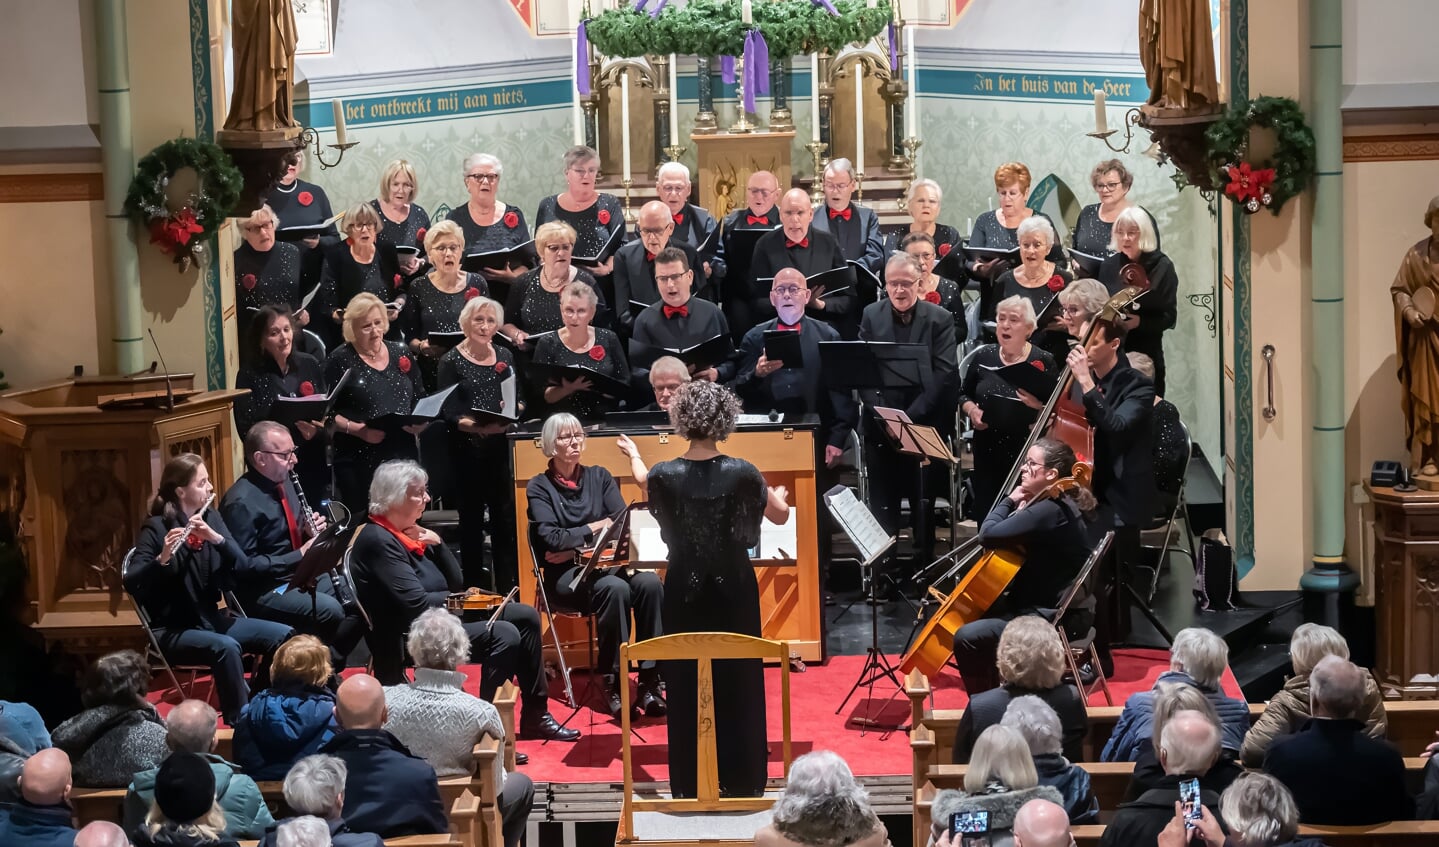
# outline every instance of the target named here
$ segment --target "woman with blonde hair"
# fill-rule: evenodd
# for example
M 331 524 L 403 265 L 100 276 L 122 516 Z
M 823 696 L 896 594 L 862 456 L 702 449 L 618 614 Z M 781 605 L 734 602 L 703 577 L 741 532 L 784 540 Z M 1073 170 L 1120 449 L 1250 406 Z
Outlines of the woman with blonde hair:
M 415 168 L 405 159 L 396 159 L 388 163 L 380 174 L 378 197 L 369 203 L 379 215 L 381 227 L 376 240 L 394 246 L 398 252 L 401 271 L 407 277 L 414 275 L 421 267 L 427 232 L 431 226 L 430 217 L 422 207 L 413 202 L 420 192 Z
M 951 816 L 956 813 L 983 812 L 988 813 L 989 835 L 992 847 L 1006 847 L 1013 843 L 1012 827 L 1015 815 L 1024 804 L 1035 799 L 1048 800 L 1062 806 L 1063 798 L 1055 788 L 1040 784 L 1029 748 L 1022 734 L 1017 729 L 997 724 L 983 730 L 975 744 L 966 773 L 963 790 L 943 789 L 935 797 L 931 807 L 931 846 L 947 831 Z
M 334 719 L 335 698 L 328 686 L 333 674 L 329 649 L 314 635 L 300 635 L 286 641 L 276 652 L 272 667 L 270 687 L 253 696 L 234 728 L 234 756 L 246 774 L 257 780 L 282 780 L 293 762 L 317 752 L 337 731 Z
M 394 245 L 377 239 L 381 223 L 380 216 L 370 204 L 362 203 L 353 207 L 346 213 L 343 224 L 347 241 L 325 248 L 320 271 L 320 287 L 315 299 L 318 313 L 326 315 L 332 343 L 335 330 L 342 330 L 343 312 L 347 304 L 359 293 L 370 293 L 383 301 L 389 321 L 397 318 L 405 303 L 407 288 Z
M 238 847 L 237 842 L 225 836 L 226 816 L 216 800 L 216 780 L 209 764 L 202 756 L 187 752 L 175 752 L 161 764 L 155 777 L 154 802 L 140 830 L 134 834 L 136 847 Z
M 427 388 L 435 388 L 436 362 L 461 340 L 460 314 L 465 305 L 477 297 L 488 297 L 490 293 L 485 277 L 478 273 L 464 271 L 461 266 L 464 250 L 464 236 L 459 226 L 451 221 L 441 221 L 428 231 L 422 246 L 432 268 L 431 272 L 412 280 L 405 306 L 399 318 L 402 334 L 419 360 Z
M 510 288 L 505 307 L 510 320 L 501 329 L 518 346 L 525 348 L 529 336 L 555 331 L 565 326 L 559 296 L 574 282 L 584 283 L 596 292 L 597 315 L 604 305 L 595 276 L 571 262 L 577 240 L 574 228 L 564 221 L 552 221 L 539 226 L 534 240 L 540 266 L 519 276 Z

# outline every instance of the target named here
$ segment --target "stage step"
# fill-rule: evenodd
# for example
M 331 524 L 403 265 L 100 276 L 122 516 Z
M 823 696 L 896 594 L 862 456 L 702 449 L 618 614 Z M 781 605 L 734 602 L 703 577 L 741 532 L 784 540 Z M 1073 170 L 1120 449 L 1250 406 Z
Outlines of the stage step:
M 540 783 L 535 786 L 536 803 L 531 815 L 531 821 L 560 822 L 617 821 L 620 817 L 623 786 L 620 782 L 598 783 Z M 910 815 L 913 807 L 912 778 L 908 775 L 862 776 L 857 779 L 868 791 L 872 807 L 878 815 Z M 636 783 L 636 790 L 642 792 L 655 791 L 668 792 L 668 781 Z M 769 788 L 779 788 L 782 780 L 770 779 Z

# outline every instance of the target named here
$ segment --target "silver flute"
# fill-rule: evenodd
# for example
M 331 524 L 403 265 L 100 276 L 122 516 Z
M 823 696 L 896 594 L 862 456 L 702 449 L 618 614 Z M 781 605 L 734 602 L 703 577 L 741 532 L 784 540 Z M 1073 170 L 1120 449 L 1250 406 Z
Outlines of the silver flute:
M 187 521 L 182 535 L 170 546 L 169 551 L 170 556 L 173 557 L 184 543 L 187 541 L 193 530 L 191 524 Z M 202 517 L 207 509 L 211 506 L 216 496 L 212 493 L 196 513 L 196 515 Z

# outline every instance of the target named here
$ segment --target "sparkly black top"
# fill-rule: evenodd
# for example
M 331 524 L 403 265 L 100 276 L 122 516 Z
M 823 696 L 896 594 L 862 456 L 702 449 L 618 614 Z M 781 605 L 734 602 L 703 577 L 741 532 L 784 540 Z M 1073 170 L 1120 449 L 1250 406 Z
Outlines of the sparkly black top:
M 469 211 L 467 203 L 462 203 L 447 215 L 447 219 L 459 225 L 464 233 L 466 253 L 496 251 L 517 246 L 532 239 L 522 211 L 517 206 L 504 205 L 504 211 L 495 223 L 487 226 L 481 226 L 474 221 Z
M 1112 239 L 1112 223 L 1106 223 L 1099 217 L 1099 204 L 1095 203 L 1082 208 L 1074 229 L 1071 234 L 1071 242 L 1074 249 L 1085 254 L 1096 256 L 1102 259 L 1112 255 L 1115 251 L 1108 249 Z M 1156 236 L 1156 249 L 1158 249 L 1159 234 L 1157 225 L 1152 214 L 1144 209 L 1154 227 Z
M 1154 405 L 1152 421 L 1153 433 L 1153 455 L 1155 487 L 1160 499 L 1156 512 L 1166 519 L 1170 517 L 1185 480 L 1189 448 L 1188 437 L 1184 429 L 1178 409 L 1170 401 L 1162 399 Z
M 501 383 L 505 380 L 517 377 L 513 355 L 509 350 L 497 344 L 492 344 L 497 361 L 490 365 L 480 365 L 464 355 L 459 347 L 449 350 L 440 360 L 438 370 L 438 388 L 442 390 L 456 384 L 461 387 L 456 391 L 463 399 L 454 406 L 455 412 L 447 418 L 455 431 L 459 432 L 454 424 L 471 409 L 521 416 L 524 405 L 520 382 L 516 382 L 516 402 L 521 411 L 504 409 Z M 499 435 L 484 438 L 504 438 Z M 468 435 L 473 439 L 481 436 Z
M 1018 225 L 1012 228 L 1004 226 L 999 222 L 995 211 L 987 211 L 976 218 L 968 246 L 973 247 L 984 247 L 998 249 L 1012 249 L 1018 247 L 1017 233 Z M 1062 245 L 1056 240 L 1046 258 L 1052 261 L 1063 262 L 1064 254 Z M 1049 220 L 1053 227 L 1053 221 L 1042 212 L 1035 212 L 1034 215 Z
M 1022 439 L 1028 434 L 1029 425 L 1037 416 L 1037 412 L 1022 404 L 1014 387 L 994 373 L 993 369 L 1005 366 L 1001 358 L 998 344 L 988 344 L 978 349 L 971 360 L 962 383 L 959 402 L 961 408 L 969 401 L 977 403 L 983 412 L 986 429 L 976 431 L 976 437 L 990 439 L 1014 433 Z M 1024 361 L 1032 365 L 1038 361 L 1040 369 L 1058 376 L 1058 369 L 1053 358 L 1037 345 L 1031 343 L 1029 355 Z M 1049 398 L 1040 397 L 1041 403 Z
M 583 367 L 611 377 L 623 383 L 629 382 L 629 368 L 622 343 L 614 332 L 603 328 L 594 328 L 595 345 L 584 352 L 574 352 L 563 343 L 558 334 L 543 336 L 535 345 L 533 359 L 535 363 Z M 618 400 L 588 391 L 580 391 L 567 396 L 548 408 L 547 414 L 561 411 L 570 412 L 582 420 L 594 421 L 617 408 Z M 543 391 L 544 386 L 535 386 L 538 393 Z
M 421 232 L 429 229 L 431 222 L 428 213 L 418 204 L 411 203 L 409 214 L 405 221 L 397 223 L 386 216 L 378 199 L 372 199 L 370 204 L 379 216 L 382 226 L 376 241 L 383 241 L 397 247 L 415 247 L 419 249 L 421 258 L 424 259 L 424 246 L 422 242 Z
M 536 227 L 553 220 L 563 221 L 573 227 L 577 235 L 574 250 L 575 256 L 591 256 L 597 254 L 608 242 L 617 228 L 622 230 L 625 225 L 621 201 L 613 195 L 600 193 L 593 204 L 577 213 L 564 209 L 558 202 L 558 195 L 552 195 L 542 200 L 536 214 Z
M 942 257 L 948 254 L 949 249 L 945 249 L 943 245 L 949 245 L 950 250 L 961 243 L 961 235 L 955 228 L 948 225 L 936 222 L 933 237 L 936 247 L 937 256 Z M 884 254 L 887 258 L 891 253 L 900 250 L 899 244 L 905 236 L 911 234 L 907 226 L 890 234 L 886 240 Z
M 766 480 L 753 464 L 735 457 L 723 455 L 700 461 L 681 458 L 660 462 L 651 467 L 648 479 L 650 510 L 657 522 L 668 551 L 667 591 L 683 591 L 687 599 L 702 596 L 712 603 L 741 599 L 754 592 L 755 577 L 748 550 L 758 544 L 767 499 Z
M 234 254 L 236 315 L 268 305 L 286 305 L 293 311 L 297 311 L 304 292 L 300 291 L 300 250 L 293 244 L 276 240 L 270 250 L 262 252 L 254 249 L 247 243 L 242 243 Z
M 277 397 L 300 397 L 326 393 L 326 383 L 320 362 L 311 356 L 300 352 L 291 352 L 285 373 L 281 372 L 277 362 L 269 355 L 259 355 L 247 366 L 241 368 L 236 377 L 235 388 L 251 390 L 248 395 L 237 398 L 234 405 L 234 414 L 238 433 L 242 438 L 255 422 L 269 419 Z M 297 444 L 303 443 L 298 431 L 292 428 L 292 434 Z
M 345 344 L 334 350 L 326 361 L 324 377 L 327 385 L 335 385 L 346 369 L 352 370 L 349 382 L 340 392 L 334 411 L 352 422 L 363 423 L 388 414 L 408 414 L 422 392 L 421 373 L 415 359 L 401 343 L 385 342 L 389 352 L 389 362 L 384 370 L 376 370 L 364 361 L 351 344 Z M 337 431 L 334 441 L 336 451 L 348 457 L 365 457 L 375 453 L 389 457 L 393 451 L 387 447 L 387 442 L 401 436 L 390 435 L 378 445 L 372 445 L 355 436 Z
M 279 230 L 290 227 L 318 225 L 334 215 L 326 191 L 320 186 L 298 178 L 291 186 L 287 187 L 277 183 L 271 187 L 265 201 L 280 219 Z M 324 236 L 331 239 L 330 244 L 339 238 L 333 225 L 325 231 Z
M 996 280 L 997 293 L 994 298 L 996 305 L 1009 297 L 1017 295 L 1029 300 L 1037 317 L 1058 293 L 1073 280 L 1072 274 L 1056 264 L 1054 274 L 1060 277 L 1059 289 L 1053 288 L 1048 285 L 1032 288 L 1019 284 L 1012 270 L 1007 271 Z M 1030 339 L 1031 343 L 1043 349 L 1057 360 L 1068 355 L 1068 334 L 1062 329 L 1053 332 L 1037 325 Z
M 430 333 L 447 333 L 460 332 L 459 319 L 460 313 L 468 301 L 478 296 L 489 296 L 489 290 L 484 277 L 477 273 L 464 273 L 465 285 L 458 292 L 448 293 L 436 288 L 428 275 L 416 278 L 411 284 L 406 302 L 398 320 L 405 339 L 427 339 Z
M 558 294 L 545 290 L 540 280 L 543 268 L 535 268 L 515 280 L 511 287 L 505 309 L 507 321 L 529 334 L 533 334 L 556 330 L 563 325 Z M 595 292 L 597 297 L 596 318 L 606 306 L 602 291 L 593 276 L 586 270 L 575 268 L 572 280 L 588 284 Z

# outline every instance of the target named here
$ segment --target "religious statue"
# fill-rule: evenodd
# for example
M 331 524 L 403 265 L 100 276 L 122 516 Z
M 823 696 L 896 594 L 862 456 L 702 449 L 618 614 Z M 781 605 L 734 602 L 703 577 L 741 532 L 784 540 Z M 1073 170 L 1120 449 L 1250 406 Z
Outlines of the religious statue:
M 1141 0 L 1139 11 L 1139 52 L 1149 90 L 1148 104 L 1156 108 L 1189 111 L 1207 111 L 1219 104 L 1209 0 Z
M 1398 373 L 1402 388 L 1401 405 L 1405 416 L 1406 436 L 1411 457 L 1411 474 L 1420 488 L 1439 489 L 1439 392 L 1439 322 L 1436 318 L 1436 303 L 1439 299 L 1439 195 L 1430 201 L 1423 220 L 1431 235 L 1412 246 L 1406 253 L 1390 290 L 1395 305 Z
M 298 126 L 292 112 L 297 32 L 291 0 L 232 0 L 231 19 L 234 82 L 225 131 L 274 132 Z

